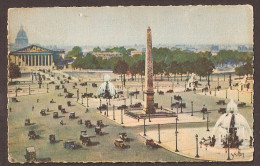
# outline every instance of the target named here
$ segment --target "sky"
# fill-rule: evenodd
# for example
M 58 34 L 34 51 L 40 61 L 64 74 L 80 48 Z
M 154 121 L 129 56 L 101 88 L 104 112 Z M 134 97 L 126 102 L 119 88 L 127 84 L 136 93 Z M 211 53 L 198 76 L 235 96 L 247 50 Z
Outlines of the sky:
M 149 25 L 152 31 L 153 45 L 162 44 L 249 44 L 253 44 L 253 8 L 248 5 L 241 5 L 239 6 L 196 6 L 142 7 L 80 7 L 61 8 L 57 7 L 53 8 L 17 8 L 9 9 L 8 14 L 8 35 L 9 43 L 14 43 L 17 33 L 22 25 L 27 34 L 30 43 L 37 43 L 43 45 L 55 45 L 59 46 L 68 45 L 86 45 L 97 46 L 116 45 L 121 46 L 139 44 L 146 45 L 146 31 Z

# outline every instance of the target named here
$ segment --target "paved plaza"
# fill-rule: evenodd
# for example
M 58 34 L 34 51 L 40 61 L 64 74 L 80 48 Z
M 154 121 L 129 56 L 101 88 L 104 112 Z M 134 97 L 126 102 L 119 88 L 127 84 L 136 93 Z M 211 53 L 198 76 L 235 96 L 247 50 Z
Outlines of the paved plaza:
M 159 106 L 176 113 L 176 108 L 170 109 L 171 99 L 174 95 L 180 95 L 186 105 L 178 115 L 178 147 L 180 152 L 175 155 L 175 117 L 169 118 L 152 118 L 150 123 L 146 118 L 146 133 L 148 137 L 158 141 L 158 133 L 157 124 L 161 125 L 161 148 L 155 149 L 144 146 L 145 139 L 143 136 L 143 119 L 138 120 L 123 113 L 123 124 L 121 124 L 121 111 L 116 108 L 125 103 L 128 107 L 131 103 L 141 102 L 143 105 L 142 84 L 140 80 L 134 81 L 126 81 L 126 87 L 121 88 L 122 84 L 118 76 L 113 83 L 119 90 L 123 91 L 122 97 L 118 99 L 111 99 L 108 109 L 108 117 L 104 113 L 105 111 L 100 112 L 97 108 L 100 104 L 100 99 L 90 98 L 81 98 L 81 94 L 86 92 L 96 94 L 98 88 L 103 82 L 102 75 L 87 77 L 82 76 L 79 83 L 75 73 L 70 82 L 63 84 L 68 91 L 74 94 L 72 98 L 66 98 L 63 89 L 55 90 L 56 84 L 46 84 L 52 81 L 58 82 L 57 77 L 64 75 L 60 72 L 55 72 L 55 78 L 50 77 L 49 73 L 44 73 L 49 80 L 44 80 L 41 89 L 35 80 L 32 83 L 30 75 L 14 80 L 17 81 L 26 81 L 19 84 L 21 85 L 10 85 L 8 88 L 8 95 L 9 99 L 16 96 L 15 89 L 20 88 L 17 93 L 17 104 L 9 100 L 8 111 L 8 120 L 9 132 L 8 136 L 9 154 L 9 160 L 12 162 L 25 162 L 24 156 L 26 147 L 31 146 L 35 146 L 38 158 L 46 158 L 50 157 L 53 162 L 65 161 L 68 162 L 78 161 L 76 162 L 129 161 L 141 162 L 148 161 L 198 161 L 213 160 L 226 161 L 227 154 L 223 148 L 219 158 L 211 157 L 215 153 L 209 146 L 205 151 L 205 147 L 199 148 L 199 152 L 200 158 L 195 158 L 195 134 L 199 134 L 199 140 L 211 134 L 205 130 L 207 122 L 200 111 L 204 103 L 210 112 L 209 119 L 209 129 L 211 131 L 217 120 L 222 114 L 218 113 L 219 108 L 226 107 L 226 105 L 216 105 L 217 100 L 224 99 L 228 104 L 229 98 L 225 99 L 225 88 L 228 88 L 228 81 L 221 80 L 222 90 L 218 91 L 216 96 L 208 93 L 205 95 L 198 91 L 197 93 L 191 92 L 175 91 L 175 93 L 166 93 L 167 90 L 172 89 L 172 82 L 175 82 L 174 88 L 181 89 L 184 85 L 184 81 L 179 81 L 178 85 L 172 78 L 168 81 L 166 77 L 163 81 L 158 81 L 158 88 L 156 81 L 154 82 L 155 101 Z M 91 139 L 94 144 L 74 151 L 68 150 L 63 147 L 63 143 L 67 140 L 72 140 L 80 144 L 79 136 L 81 130 L 86 130 Z M 250 93 L 242 92 L 240 101 L 246 101 L 246 107 L 239 108 L 239 112 L 247 119 L 251 128 L 253 127 L 253 108 L 250 102 Z M 87 128 L 83 125 L 77 123 L 78 119 L 89 120 L 95 125 L 97 120 L 102 120 L 105 125 L 102 129 L 105 134 L 102 136 L 96 135 L 93 128 Z M 131 141 L 125 143 L 131 147 L 128 149 L 119 149 L 114 146 L 114 140 L 118 138 L 120 132 L 126 132 Z M 34 140 L 29 140 L 27 135 L 29 130 L 34 130 L 41 138 Z M 245 152 L 245 159 L 235 158 L 231 161 L 248 161 L 252 159 L 252 149 L 249 153 Z M 49 134 L 55 134 L 56 138 L 59 142 L 55 144 L 49 144 Z M 45 116 L 40 116 L 40 110 L 49 108 L 50 112 Z M 62 105 L 68 113 L 62 114 L 58 109 L 58 105 Z M 69 112 L 75 112 L 77 119 L 69 120 Z M 26 118 L 30 118 L 32 125 L 28 126 L 24 126 L 24 122 Z M 136 96 L 130 97 L 129 93 L 137 90 L 141 92 Z M 53 119 L 52 115 L 57 110 L 59 114 L 59 119 Z M 217 80 L 215 76 L 211 82 L 213 86 L 217 85 Z M 110 100 L 101 99 L 101 104 L 107 104 Z M 81 86 L 80 83 L 85 81 L 89 82 L 87 86 Z M 165 91 L 164 95 L 157 94 L 157 90 Z M 113 104 L 115 107 L 115 120 L 113 120 Z M 97 83 L 97 88 L 91 86 L 92 81 Z M 67 101 L 71 101 L 72 106 L 67 106 Z M 201 80 L 202 84 L 207 84 L 206 80 Z M 60 125 L 60 120 L 64 121 L 65 125 Z M 77 101 L 77 90 L 79 90 L 79 98 Z M 193 102 L 193 116 L 191 116 L 192 112 L 192 107 L 191 102 Z M 73 89 L 74 83 L 79 84 Z M 53 99 L 54 103 L 49 102 Z M 29 84 L 30 86 L 30 95 L 29 92 Z M 86 113 L 87 108 L 90 110 Z

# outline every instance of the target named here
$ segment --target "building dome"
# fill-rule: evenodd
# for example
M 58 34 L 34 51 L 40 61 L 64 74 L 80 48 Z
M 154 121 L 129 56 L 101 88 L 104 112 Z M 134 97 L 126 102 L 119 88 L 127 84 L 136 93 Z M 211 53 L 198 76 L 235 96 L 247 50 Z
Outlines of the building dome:
M 222 115 L 218 120 L 215 125 L 213 129 L 212 136 L 215 136 L 216 140 L 215 146 L 222 147 L 226 146 L 224 145 L 227 139 L 227 136 L 229 136 L 230 146 L 233 147 L 237 147 L 242 148 L 249 147 L 250 141 L 250 137 L 252 137 L 252 133 L 247 121 L 238 111 L 237 104 L 231 98 L 231 100 L 228 104 L 226 109 L 227 113 Z
M 28 45 L 28 40 L 27 35 L 22 26 L 21 27 L 16 37 L 15 42 L 16 47 L 20 47 L 20 48 L 24 47 Z

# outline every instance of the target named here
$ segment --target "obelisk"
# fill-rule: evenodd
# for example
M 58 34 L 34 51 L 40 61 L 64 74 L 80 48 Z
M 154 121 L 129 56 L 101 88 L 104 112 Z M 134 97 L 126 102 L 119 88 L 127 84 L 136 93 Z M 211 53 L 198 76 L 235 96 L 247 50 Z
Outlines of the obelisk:
M 152 40 L 151 31 L 150 27 L 148 27 L 147 32 L 147 40 L 146 47 L 145 64 L 145 81 L 144 98 L 144 112 L 147 114 L 151 113 L 149 114 L 155 113 L 154 102 L 154 98 L 153 81 L 153 66 L 152 49 Z

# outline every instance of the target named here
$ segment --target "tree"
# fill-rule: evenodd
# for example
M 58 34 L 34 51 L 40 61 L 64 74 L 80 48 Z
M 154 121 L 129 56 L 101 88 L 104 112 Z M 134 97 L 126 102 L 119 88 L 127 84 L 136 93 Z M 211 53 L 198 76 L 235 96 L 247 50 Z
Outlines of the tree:
M 115 64 L 114 68 L 113 73 L 119 74 L 123 74 L 124 78 L 123 80 L 124 84 L 125 87 L 125 74 L 127 73 L 128 69 L 128 65 L 124 60 L 120 60 Z
M 12 79 L 21 77 L 21 74 L 19 66 L 11 62 L 10 62 L 8 66 L 9 73 L 9 77 L 11 80 L 12 83 Z
M 239 76 L 248 75 L 250 74 L 251 76 L 253 73 L 253 65 L 250 63 L 246 63 L 246 64 L 239 67 L 236 67 L 235 70 L 235 74 Z
M 70 50 L 66 56 L 66 58 L 78 57 L 82 57 L 83 56 L 82 49 L 78 46 L 77 46 L 73 47 L 73 49 L 71 51 Z
M 94 49 L 93 47 L 93 52 L 101 52 L 101 48 L 99 47 L 95 47 Z
M 135 77 L 135 81 L 136 79 L 136 74 L 138 74 L 139 69 L 138 68 L 138 64 L 137 63 L 133 63 L 135 64 L 131 65 L 129 69 L 131 73 L 132 79 L 134 75 Z
M 209 59 L 205 57 L 202 57 L 198 59 L 196 63 L 195 73 L 200 76 L 200 80 L 201 82 L 201 77 L 209 76 L 208 77 L 208 86 L 209 84 L 209 80 L 210 82 L 209 75 L 212 74 L 213 70 L 214 68 L 215 70 L 215 67 L 213 63 Z

